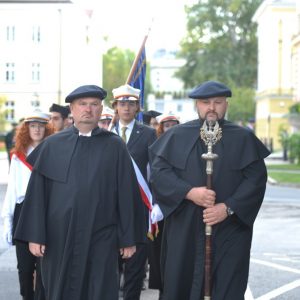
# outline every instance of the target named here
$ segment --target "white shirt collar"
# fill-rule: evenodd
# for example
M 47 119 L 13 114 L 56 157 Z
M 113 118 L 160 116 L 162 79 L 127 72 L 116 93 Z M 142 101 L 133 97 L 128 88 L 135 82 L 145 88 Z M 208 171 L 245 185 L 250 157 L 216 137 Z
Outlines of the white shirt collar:
M 92 133 L 92 129 L 91 131 L 87 133 L 83 133 L 78 130 L 79 132 L 79 136 L 84 136 L 91 137 Z M 78 129 L 75 125 L 74 123 L 74 127 L 76 127 Z
M 91 131 L 87 133 L 83 133 L 79 132 L 79 136 L 82 136 L 91 137 L 92 133 L 92 131 Z
M 132 130 L 134 126 L 135 120 L 134 118 L 129 124 L 125 125 L 122 124 L 120 119 L 119 124 L 119 128 L 121 131 L 121 128 L 126 127 L 127 127 L 129 131 L 133 131 Z

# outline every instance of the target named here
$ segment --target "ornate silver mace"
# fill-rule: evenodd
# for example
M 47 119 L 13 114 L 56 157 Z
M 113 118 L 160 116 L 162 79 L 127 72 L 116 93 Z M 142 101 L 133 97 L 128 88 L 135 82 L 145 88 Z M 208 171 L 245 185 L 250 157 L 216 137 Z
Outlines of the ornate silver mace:
M 217 159 L 218 155 L 213 152 L 213 146 L 221 139 L 222 135 L 222 130 L 219 126 L 218 121 L 207 121 L 205 120 L 200 130 L 200 136 L 203 141 L 207 147 L 208 151 L 201 156 L 206 162 L 207 186 L 208 189 L 212 189 L 213 161 Z M 211 300 L 211 285 L 212 287 L 211 278 L 211 263 L 212 265 L 211 254 L 212 253 L 211 244 L 212 226 L 205 224 L 205 265 L 204 288 L 204 300 Z

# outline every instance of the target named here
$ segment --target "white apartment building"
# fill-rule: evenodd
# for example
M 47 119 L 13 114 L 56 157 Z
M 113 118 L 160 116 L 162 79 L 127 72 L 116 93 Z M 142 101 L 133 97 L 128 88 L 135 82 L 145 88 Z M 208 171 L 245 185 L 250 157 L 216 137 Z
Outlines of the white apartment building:
M 53 1 L 49 3 L 30 4 L 31 1 L 22 1 L 28 3 L 0 3 L 0 97 L 4 102 L 4 107 L 7 121 L 18 120 L 35 108 L 39 108 L 47 113 L 52 103 L 64 103 L 65 96 L 80 85 L 87 84 L 102 85 L 102 65 L 101 38 L 98 38 L 98 33 L 94 30 L 89 11 L 84 10 L 68 1 Z M 39 1 L 43 3 L 52 1 Z
M 147 101 L 149 110 L 155 110 L 162 113 L 167 113 L 171 112 L 178 116 L 181 122 L 185 122 L 196 118 L 197 116 L 195 109 L 194 100 L 188 98 L 184 89 L 183 82 L 174 76 L 177 71 L 185 64 L 185 60 L 176 57 L 176 51 L 169 51 L 165 49 L 158 49 L 151 58 L 150 63 L 150 77 L 151 83 L 154 93 L 149 95 Z

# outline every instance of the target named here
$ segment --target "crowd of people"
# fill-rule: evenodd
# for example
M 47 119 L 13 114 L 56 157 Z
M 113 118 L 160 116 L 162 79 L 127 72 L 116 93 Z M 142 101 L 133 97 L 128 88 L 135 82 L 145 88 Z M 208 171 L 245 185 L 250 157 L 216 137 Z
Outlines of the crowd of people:
M 14 143 L 8 151 L 11 159 L 8 184 L 1 215 L 4 221 L 4 238 L 8 245 L 15 244 L 21 296 L 26 300 L 117 300 L 121 296 L 125 300 L 139 300 L 149 267 L 149 288 L 159 290 L 159 300 L 198 300 L 204 297 L 205 259 L 205 228 L 208 224 L 212 229 L 211 289 L 211 300 L 243 300 L 247 285 L 253 225 L 264 197 L 267 175 L 264 159 L 270 153 L 252 131 L 227 121 L 225 117 L 232 91 L 225 84 L 215 81 L 207 81 L 194 88 L 188 96 L 194 99 L 199 118 L 182 124 L 179 117 L 172 113 L 163 114 L 155 111 L 143 111 L 143 122 L 137 121 L 136 117 L 141 110 L 140 101 L 140 90 L 126 84 L 112 90 L 111 108 L 103 107 L 107 92 L 101 87 L 94 85 L 79 86 L 65 98 L 66 105 L 52 104 L 47 113 L 36 110 L 28 115 L 17 125 L 13 135 Z M 209 151 L 207 142 L 200 134 L 208 123 L 211 131 L 219 127 L 220 140 L 214 144 L 213 150 L 218 157 L 215 161 L 211 185 L 207 186 L 207 161 L 201 158 Z

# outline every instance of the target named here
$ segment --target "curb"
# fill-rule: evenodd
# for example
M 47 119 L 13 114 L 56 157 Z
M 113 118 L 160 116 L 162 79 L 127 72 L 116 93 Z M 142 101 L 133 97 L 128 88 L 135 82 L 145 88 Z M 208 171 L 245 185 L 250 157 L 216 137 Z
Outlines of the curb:
M 300 190 L 300 183 L 281 183 L 277 181 L 271 177 L 268 176 L 267 182 L 271 185 L 275 185 L 284 187 L 299 188 Z

